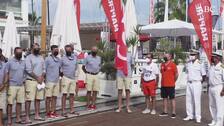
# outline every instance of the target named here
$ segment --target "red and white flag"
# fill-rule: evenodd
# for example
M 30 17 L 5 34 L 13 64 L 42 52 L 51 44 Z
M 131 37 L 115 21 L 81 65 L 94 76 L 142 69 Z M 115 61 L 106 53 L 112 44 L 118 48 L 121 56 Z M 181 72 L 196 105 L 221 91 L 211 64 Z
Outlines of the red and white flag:
M 110 24 L 110 26 L 114 35 L 115 35 L 116 43 L 116 54 L 115 63 L 116 67 L 118 70 L 122 70 L 125 75 L 129 74 L 128 73 L 127 62 L 127 48 L 125 40 L 125 32 L 123 18 L 124 13 L 123 12 L 122 7 L 121 0 L 102 0 L 102 5 L 108 20 Z
M 74 5 L 76 9 L 77 25 L 79 30 L 80 30 L 80 0 L 74 0 Z
M 212 14 L 210 10 L 205 8 L 211 8 L 211 5 L 209 0 L 193 0 L 193 1 L 190 5 L 188 11 L 189 11 L 189 15 L 194 26 L 196 32 L 200 39 L 201 44 L 204 49 L 209 60 L 210 61 L 211 61 L 212 47 Z

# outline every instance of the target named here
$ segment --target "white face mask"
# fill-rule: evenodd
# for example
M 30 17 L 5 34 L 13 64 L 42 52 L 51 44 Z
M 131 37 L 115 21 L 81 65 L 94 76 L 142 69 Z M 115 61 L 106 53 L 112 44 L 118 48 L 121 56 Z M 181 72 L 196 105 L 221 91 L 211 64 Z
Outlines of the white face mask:
M 191 61 L 196 59 L 196 57 L 194 56 L 190 56 L 189 58 Z
M 146 57 L 146 61 L 147 63 L 151 62 L 151 59 L 147 58 Z

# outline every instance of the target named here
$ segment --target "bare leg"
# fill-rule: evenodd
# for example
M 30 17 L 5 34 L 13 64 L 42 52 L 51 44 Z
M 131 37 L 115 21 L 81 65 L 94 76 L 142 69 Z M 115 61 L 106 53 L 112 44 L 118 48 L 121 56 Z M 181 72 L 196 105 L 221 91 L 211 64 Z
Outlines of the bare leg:
M 98 91 L 93 91 L 93 93 L 92 104 L 95 105 L 96 104 L 97 92 Z
M 21 103 L 17 103 L 16 106 L 16 121 L 19 122 L 21 121 L 21 116 L 22 104 Z
M 156 102 L 155 98 L 156 100 L 155 96 L 153 96 L 151 97 L 152 101 L 151 99 L 152 106 L 152 110 L 155 110 L 156 108 Z
M 162 110 L 166 113 L 168 113 L 167 106 L 168 102 L 167 104 L 168 100 L 169 99 L 165 98 L 163 100 L 163 109 L 165 110 Z
M 51 105 L 50 106 L 51 102 L 51 97 L 47 97 L 46 100 L 45 104 L 46 102 L 46 112 L 47 114 L 51 112 L 50 111 Z
M 52 98 L 51 106 L 51 110 L 52 112 L 56 112 L 56 108 L 57 98 L 58 97 L 54 96 Z
M 120 90 L 119 88 L 118 93 L 118 110 L 121 110 L 122 108 L 122 89 Z
M 26 101 L 25 104 L 25 108 L 26 118 L 26 122 L 30 122 L 30 116 L 29 118 L 30 111 L 30 107 L 31 101 Z
M 173 99 L 171 100 L 172 108 L 172 114 L 176 114 L 176 104 L 175 99 Z
M 63 94 L 62 97 L 62 114 L 66 113 L 65 112 L 66 100 L 67 94 Z
M 147 109 L 151 108 L 149 107 L 150 97 L 149 96 L 145 96 L 146 109 Z
M 76 93 L 75 95 L 78 96 L 79 86 L 80 85 L 76 84 L 75 94 Z
M 3 126 L 3 119 L 2 121 L 3 117 L 3 111 L 4 110 L 0 109 L 0 126 Z
M 70 94 L 69 99 L 70 109 L 70 113 L 73 113 L 74 111 L 74 96 L 75 98 L 74 94 Z
M 90 104 L 91 95 L 91 91 L 87 91 L 87 106 L 91 105 Z
M 128 111 L 131 111 L 130 106 L 130 90 L 126 90 L 126 106 Z
M 7 109 L 8 121 L 8 125 L 11 126 L 12 124 L 12 118 L 11 120 L 12 116 L 12 105 L 10 104 L 7 105 Z
M 39 99 L 35 99 L 35 118 L 38 119 L 40 118 L 40 114 L 39 116 L 40 110 L 40 100 Z

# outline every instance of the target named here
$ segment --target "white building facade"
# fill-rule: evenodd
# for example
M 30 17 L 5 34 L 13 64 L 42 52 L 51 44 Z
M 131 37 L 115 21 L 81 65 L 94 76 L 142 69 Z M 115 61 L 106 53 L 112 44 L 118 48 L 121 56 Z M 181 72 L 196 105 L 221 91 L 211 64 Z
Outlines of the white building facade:
M 20 26 L 28 26 L 28 19 L 29 5 L 28 0 L 0 0 L 0 27 L 3 26 L 5 26 L 8 13 L 9 12 L 13 12 L 15 16 L 17 26 L 19 27 Z

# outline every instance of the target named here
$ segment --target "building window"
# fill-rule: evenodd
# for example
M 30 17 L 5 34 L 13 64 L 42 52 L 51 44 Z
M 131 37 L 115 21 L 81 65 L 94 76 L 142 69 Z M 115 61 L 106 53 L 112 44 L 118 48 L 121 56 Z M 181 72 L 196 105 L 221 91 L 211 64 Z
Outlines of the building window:
M 1 0 L 0 9 L 0 18 L 6 18 L 8 12 L 14 12 L 15 18 L 18 19 L 22 19 L 21 2 L 22 4 L 21 0 Z

